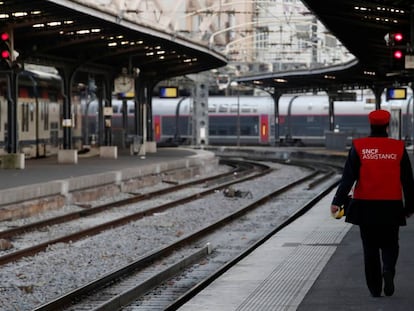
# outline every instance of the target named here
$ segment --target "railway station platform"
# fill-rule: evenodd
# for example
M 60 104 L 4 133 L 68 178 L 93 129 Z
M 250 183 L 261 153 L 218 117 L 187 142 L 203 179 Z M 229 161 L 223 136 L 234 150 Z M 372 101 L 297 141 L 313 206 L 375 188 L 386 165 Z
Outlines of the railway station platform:
M 191 174 L 208 173 L 218 167 L 218 159 L 213 152 L 200 149 L 180 148 L 160 148 L 154 153 L 147 153 L 144 157 L 130 154 L 129 150 L 118 150 L 118 158 L 110 158 L 100 157 L 98 152 L 92 152 L 87 154 L 79 155 L 79 162 L 67 164 L 59 163 L 56 156 L 37 159 L 28 159 L 24 169 L 0 169 L 0 220 L 22 217 L 46 210 L 60 207 L 66 204 L 85 201 L 92 201 L 100 196 L 106 196 L 122 192 L 137 191 L 141 187 L 149 186 L 157 180 L 177 179 L 184 174 Z
M 400 229 L 400 254 L 395 281 L 396 290 L 392 297 L 372 298 L 366 286 L 363 268 L 362 248 L 357 227 L 332 218 L 329 213 L 330 202 L 334 193 L 332 192 L 306 214 L 289 225 L 220 277 L 178 310 L 183 311 L 272 311 L 279 310 L 322 311 L 326 310 L 401 311 L 414 310 L 414 217 L 408 219 L 408 225 Z M 55 183 L 76 187 L 85 187 L 93 183 L 106 182 L 108 178 L 121 179 L 129 176 L 157 173 L 191 165 L 203 166 L 207 163 L 214 165 L 217 158 L 212 151 L 186 148 L 159 148 L 156 153 L 147 154 L 145 159 L 120 151 L 117 159 L 100 158 L 99 156 L 80 156 L 77 164 L 59 164 L 56 158 L 26 160 L 26 169 L 20 170 L 0 169 L 0 201 L 18 199 L 37 191 L 53 191 Z M 305 152 L 323 155 L 331 154 L 343 157 L 347 154 L 319 149 L 299 148 Z M 251 148 L 260 153 L 285 152 L 283 148 Z M 289 147 L 286 152 L 293 150 Z
M 173 163 L 178 166 L 177 162 L 199 156 L 199 158 L 211 158 L 215 155 L 200 149 L 178 148 L 158 148 L 157 152 L 153 153 L 147 153 L 144 158 L 136 155 L 131 155 L 129 150 L 118 150 L 118 156 L 116 159 L 110 158 L 102 158 L 95 152 L 83 154 L 79 155 L 79 161 L 75 164 L 58 163 L 56 156 L 36 159 L 26 159 L 26 164 L 24 169 L 0 169 L 0 190 L 15 187 L 38 183 L 48 182 L 53 180 L 68 179 L 76 177 L 91 175 L 131 168 L 140 168 L 164 164 L 168 170 L 173 167 Z
M 344 218 L 337 220 L 331 217 L 329 209 L 334 192 L 333 191 L 307 213 L 282 230 L 208 286 L 179 309 L 179 311 L 272 311 L 281 310 L 316 311 L 347 311 L 351 310 L 372 311 L 400 311 L 414 310 L 414 217 L 408 219 L 408 225 L 400 229 L 400 253 L 395 280 L 395 292 L 393 296 L 372 298 L 365 283 L 362 248 L 359 235 L 359 227 L 344 223 Z

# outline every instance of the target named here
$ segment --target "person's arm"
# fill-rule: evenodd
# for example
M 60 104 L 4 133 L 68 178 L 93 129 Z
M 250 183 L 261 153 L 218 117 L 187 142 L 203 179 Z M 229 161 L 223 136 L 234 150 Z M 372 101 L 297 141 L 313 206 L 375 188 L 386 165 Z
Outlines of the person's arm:
M 355 182 L 359 178 L 359 173 L 360 161 L 357 153 L 354 147 L 352 146 L 348 154 L 347 160 L 346 160 L 341 180 L 338 187 L 335 195 L 332 201 L 331 208 L 331 213 L 334 214 L 338 209 L 349 201 L 349 194 Z

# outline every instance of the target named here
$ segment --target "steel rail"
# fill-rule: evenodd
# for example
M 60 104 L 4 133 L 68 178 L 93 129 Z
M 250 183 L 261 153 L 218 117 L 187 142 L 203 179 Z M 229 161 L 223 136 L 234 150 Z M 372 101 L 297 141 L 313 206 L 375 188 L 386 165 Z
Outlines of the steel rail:
M 320 173 L 314 170 L 304 177 L 299 178 L 287 185 L 281 187 L 277 189 L 270 194 L 264 195 L 253 202 L 209 225 L 180 239 L 165 247 L 158 249 L 128 265 L 88 284 L 58 298 L 42 305 L 32 311 L 49 311 L 63 308 L 89 295 L 93 292 L 99 291 L 101 289 L 120 280 L 134 272 L 138 269 L 142 269 L 153 261 L 161 256 L 165 256 L 170 253 L 182 247 L 200 239 L 204 238 L 207 234 L 223 227 L 227 224 L 239 218 L 245 214 L 264 204 L 275 197 L 313 178 Z M 289 219 L 283 222 L 286 226 L 289 223 Z M 100 309 L 94 310 L 109 310 L 104 308 Z M 297 212 L 295 217 L 302 213 Z M 117 296 L 118 301 L 121 300 Z

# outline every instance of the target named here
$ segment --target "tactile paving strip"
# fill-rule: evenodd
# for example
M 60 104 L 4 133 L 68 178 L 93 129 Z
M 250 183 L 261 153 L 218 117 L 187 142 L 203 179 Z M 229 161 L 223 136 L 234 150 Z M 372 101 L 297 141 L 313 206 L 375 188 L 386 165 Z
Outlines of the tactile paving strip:
M 269 276 L 259 284 L 256 288 L 239 306 L 236 310 L 239 311 L 264 310 L 296 310 L 305 295 L 315 281 L 325 265 L 335 251 L 337 243 L 341 241 L 343 236 L 347 230 L 339 230 L 341 231 L 320 232 L 316 231 L 309 235 L 308 238 L 291 253 L 288 258 L 275 268 Z

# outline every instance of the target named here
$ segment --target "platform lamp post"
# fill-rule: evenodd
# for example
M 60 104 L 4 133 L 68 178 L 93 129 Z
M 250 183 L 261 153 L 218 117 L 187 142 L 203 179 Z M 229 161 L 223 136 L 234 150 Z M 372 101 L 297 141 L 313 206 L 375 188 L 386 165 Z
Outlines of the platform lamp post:
M 237 123 L 236 127 L 237 137 L 237 145 L 239 148 L 240 144 L 240 98 L 239 85 L 237 81 L 232 81 L 230 84 L 231 88 L 236 90 L 237 100 Z

